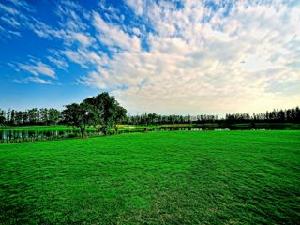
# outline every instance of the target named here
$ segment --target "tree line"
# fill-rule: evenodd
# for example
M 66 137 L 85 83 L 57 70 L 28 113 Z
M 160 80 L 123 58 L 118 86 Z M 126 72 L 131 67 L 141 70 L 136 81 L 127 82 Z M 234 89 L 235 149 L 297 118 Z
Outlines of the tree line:
M 134 125 L 154 125 L 175 124 L 187 124 L 196 123 L 199 121 L 213 122 L 218 120 L 218 115 L 206 115 L 206 114 L 194 116 L 188 115 L 174 115 L 176 114 L 170 115 L 162 115 L 155 113 L 143 113 L 145 114 L 137 115 L 128 115 L 124 121 L 125 124 Z
M 80 128 L 81 132 L 83 134 L 87 126 L 94 126 L 100 132 L 107 134 L 117 128 L 115 124 L 142 125 L 184 124 L 194 124 L 224 122 L 230 124 L 248 122 L 266 122 L 268 123 L 279 122 L 300 123 L 300 111 L 299 107 L 285 110 L 274 110 L 271 112 L 247 114 L 249 113 L 240 113 L 226 114 L 224 118 L 217 115 L 213 115 L 205 114 L 193 116 L 189 115 L 162 115 L 155 113 L 146 113 L 139 115 L 128 115 L 127 110 L 120 105 L 115 98 L 104 92 L 95 97 L 85 99 L 80 103 L 73 103 L 65 106 L 65 109 L 61 111 L 51 108 L 49 109 L 45 108 L 39 109 L 35 108 L 23 111 L 11 110 L 5 111 L 0 109 L 0 125 L 11 126 L 38 125 L 51 125 L 62 124 L 69 125 Z
M 229 124 L 232 123 L 255 122 L 264 122 L 269 123 L 274 122 L 278 122 L 282 123 L 286 122 L 295 123 L 300 123 L 300 111 L 299 107 L 296 107 L 292 109 L 282 110 L 273 110 L 272 112 L 258 113 L 248 114 L 250 113 L 233 113 L 231 114 L 227 113 L 224 118 L 217 115 L 213 115 L 205 114 L 193 116 L 187 115 L 161 115 L 154 113 L 147 113 L 140 115 L 136 115 L 128 116 L 124 122 L 125 124 L 138 125 L 152 125 L 175 124 L 197 124 L 206 123 L 225 122 Z
M 51 108 L 50 109 L 44 108 L 39 109 L 37 108 L 27 110 L 23 111 L 11 110 L 5 111 L 0 109 L 0 125 L 15 126 L 39 125 L 54 125 L 58 124 L 62 122 L 62 114 L 59 110 Z
M 300 121 L 300 111 L 299 107 L 295 107 L 295 108 L 284 110 L 275 110 L 271 112 L 259 113 L 254 113 L 251 115 L 247 113 L 226 114 L 225 119 L 226 121 L 233 122 L 291 122 L 291 123 L 295 122 L 299 123 Z

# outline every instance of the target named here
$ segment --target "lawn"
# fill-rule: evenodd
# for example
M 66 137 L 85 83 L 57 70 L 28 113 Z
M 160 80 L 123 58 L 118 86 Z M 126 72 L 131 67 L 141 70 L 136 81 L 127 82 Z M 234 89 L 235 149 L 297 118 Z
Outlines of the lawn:
M 14 144 L 0 144 L 0 224 L 161 224 L 300 224 L 300 131 L 170 131 L 160 132 L 136 133 L 94 138 L 57 141 Z

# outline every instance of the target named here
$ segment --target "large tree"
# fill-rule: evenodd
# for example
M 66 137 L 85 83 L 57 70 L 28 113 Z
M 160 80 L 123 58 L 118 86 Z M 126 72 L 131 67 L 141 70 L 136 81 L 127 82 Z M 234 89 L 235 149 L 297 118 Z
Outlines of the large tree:
M 65 106 L 66 108 L 62 113 L 64 118 L 64 122 L 69 125 L 80 128 L 81 136 L 84 137 L 85 131 L 87 126 L 89 122 L 89 113 L 82 104 L 73 103 Z
M 121 107 L 114 97 L 108 95 L 108 93 L 104 92 L 95 97 L 89 98 L 84 99 L 83 102 L 79 104 L 75 103 L 66 106 L 66 109 L 62 113 L 64 118 L 64 122 L 72 126 L 79 127 L 83 138 L 83 136 L 87 125 L 94 125 L 100 131 L 105 135 L 106 135 L 112 132 L 116 129 L 116 124 L 121 122 L 126 116 L 127 110 Z
M 119 104 L 114 97 L 110 96 L 107 92 L 104 92 L 95 97 L 91 98 L 84 99 L 83 104 L 90 114 L 90 116 L 93 120 L 94 121 L 94 125 L 98 126 L 99 130 L 105 135 L 110 133 L 111 132 L 116 129 L 116 124 L 126 117 L 127 110 L 125 109 L 121 106 Z

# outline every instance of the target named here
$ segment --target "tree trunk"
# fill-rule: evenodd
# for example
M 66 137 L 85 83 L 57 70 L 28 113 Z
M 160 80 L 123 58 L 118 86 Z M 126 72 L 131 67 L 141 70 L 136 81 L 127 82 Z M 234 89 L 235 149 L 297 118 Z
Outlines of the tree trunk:
M 82 138 L 84 138 L 84 129 L 85 131 L 84 127 L 80 127 L 81 135 Z

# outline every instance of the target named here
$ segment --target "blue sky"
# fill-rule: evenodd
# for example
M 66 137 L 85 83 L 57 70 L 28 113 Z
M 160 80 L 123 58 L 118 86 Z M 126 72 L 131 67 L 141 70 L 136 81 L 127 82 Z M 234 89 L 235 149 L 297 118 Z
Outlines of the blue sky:
M 0 0 L 0 108 L 26 109 L 33 107 L 53 107 L 61 109 L 65 104 L 79 101 L 86 97 L 94 96 L 103 91 L 108 91 L 113 95 L 132 113 L 152 112 L 167 113 L 218 113 L 243 111 L 250 112 L 292 107 L 300 104 L 300 0 L 262 0 L 250 1 L 216 0 L 194 1 L 127 0 L 77 1 L 64 0 L 58 1 L 34 1 Z

